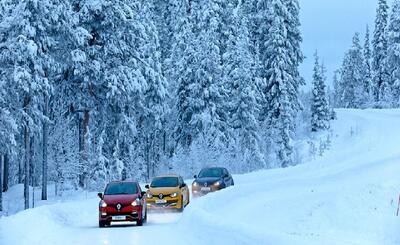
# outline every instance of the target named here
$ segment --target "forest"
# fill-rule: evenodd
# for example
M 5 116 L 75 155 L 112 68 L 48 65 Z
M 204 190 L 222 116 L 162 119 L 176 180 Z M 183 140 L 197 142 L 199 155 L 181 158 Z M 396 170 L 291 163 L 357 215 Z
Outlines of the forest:
M 396 0 L 390 12 L 386 0 L 379 1 L 372 43 L 368 31 L 362 48 L 359 33 L 355 35 L 351 49 L 345 55 L 342 66 L 335 74 L 332 89 L 328 89 L 325 66 L 316 52 L 313 81 L 306 81 L 301 77 L 299 66 L 305 58 L 301 50 L 300 9 L 299 0 L 37 0 L 3 0 L 0 4 L 0 184 L 5 192 L 11 185 L 24 183 L 25 208 L 29 208 L 29 186 L 42 187 L 42 200 L 46 199 L 48 182 L 55 183 L 57 196 L 67 189 L 84 189 L 97 190 L 110 180 L 131 179 L 146 181 L 159 173 L 176 172 L 186 177 L 191 176 L 202 167 L 210 165 L 226 166 L 234 173 L 243 173 L 268 168 L 287 167 L 301 163 L 300 144 L 315 133 L 329 131 L 329 121 L 336 117 L 332 107 L 361 108 L 383 108 L 398 107 L 400 102 L 400 3 Z M 306 83 L 312 83 L 311 92 L 302 89 Z

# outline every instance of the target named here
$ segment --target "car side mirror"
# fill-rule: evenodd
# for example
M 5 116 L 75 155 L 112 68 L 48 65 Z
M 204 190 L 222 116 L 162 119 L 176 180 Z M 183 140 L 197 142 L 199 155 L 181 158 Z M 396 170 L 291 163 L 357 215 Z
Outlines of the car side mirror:
M 141 197 L 144 197 L 146 193 L 147 192 L 143 191 L 141 193 Z
M 103 193 L 101 193 L 101 192 L 97 194 L 100 199 L 103 199 L 104 196 Z
M 180 187 L 182 188 L 187 186 L 186 183 L 182 183 Z
M 147 189 L 149 189 L 150 188 L 148 184 L 146 184 L 145 187 Z
M 197 175 L 194 175 L 194 178 L 197 179 Z
M 222 177 L 227 178 L 230 176 L 228 174 L 223 174 L 225 175 Z

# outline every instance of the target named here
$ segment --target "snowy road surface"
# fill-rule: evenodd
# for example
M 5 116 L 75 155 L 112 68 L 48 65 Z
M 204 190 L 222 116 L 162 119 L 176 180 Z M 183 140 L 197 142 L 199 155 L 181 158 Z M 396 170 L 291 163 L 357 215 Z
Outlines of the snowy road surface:
M 338 119 L 333 126 L 335 137 L 330 151 L 313 161 L 293 168 L 268 170 L 234 177 L 236 186 L 192 201 L 183 214 L 172 213 L 166 214 L 150 214 L 148 223 L 144 227 L 128 226 L 120 226 L 103 229 L 97 228 L 97 212 L 98 198 L 92 197 L 86 200 L 69 202 L 43 206 L 0 219 L 0 245 L 47 244 L 154 244 L 160 245 L 175 244 L 266 244 L 277 245 L 281 244 L 294 245 L 298 244 L 311 245 L 333 244 L 350 245 L 354 244 L 367 245 L 371 244 L 382 245 L 400 244 L 400 218 L 395 216 L 400 185 L 400 110 L 363 111 L 355 110 L 338 110 Z

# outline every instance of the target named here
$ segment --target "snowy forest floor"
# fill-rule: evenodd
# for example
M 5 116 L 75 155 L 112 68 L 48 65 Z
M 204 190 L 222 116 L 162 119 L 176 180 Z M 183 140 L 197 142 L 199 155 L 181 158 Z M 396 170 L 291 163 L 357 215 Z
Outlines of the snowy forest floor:
M 400 110 L 338 110 L 338 120 L 333 123 L 334 138 L 330 150 L 321 157 L 296 167 L 260 171 L 243 175 L 236 175 L 234 187 L 193 200 L 183 213 L 149 214 L 149 221 L 145 226 L 125 225 L 102 229 L 97 228 L 97 212 L 98 200 L 93 193 L 77 193 L 71 199 L 56 203 L 50 201 L 39 207 L 0 218 L 0 244 L 126 244 L 205 244 L 251 244 L 285 244 L 289 245 L 352 244 L 368 245 L 377 244 L 400 244 L 400 218 L 395 216 L 400 187 Z

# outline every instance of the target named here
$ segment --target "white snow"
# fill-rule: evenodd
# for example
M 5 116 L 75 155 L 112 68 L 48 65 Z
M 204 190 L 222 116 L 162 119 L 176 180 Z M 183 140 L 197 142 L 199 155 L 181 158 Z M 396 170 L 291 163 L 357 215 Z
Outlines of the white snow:
M 121 244 L 270 244 L 307 245 L 336 244 L 383 245 L 400 244 L 400 218 L 395 216 L 400 188 L 400 110 L 338 110 L 338 120 L 333 123 L 334 136 L 331 150 L 314 161 L 291 168 L 266 170 L 244 175 L 235 176 L 235 186 L 231 188 L 193 200 L 183 213 L 149 214 L 149 221 L 145 226 L 125 225 L 103 229 L 97 228 L 97 210 L 98 200 L 93 192 L 88 199 L 77 200 L 42 206 L 0 219 L 0 244 Z

